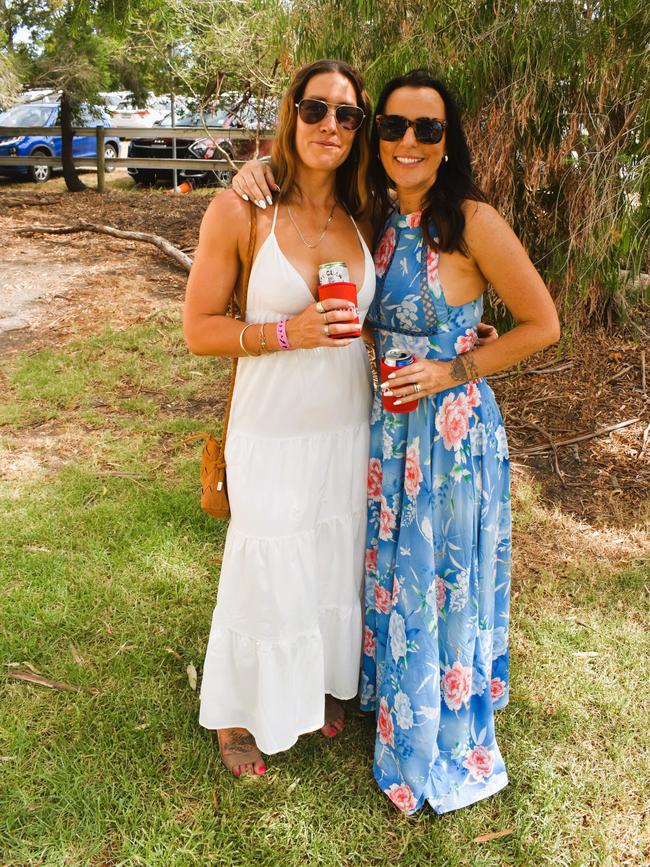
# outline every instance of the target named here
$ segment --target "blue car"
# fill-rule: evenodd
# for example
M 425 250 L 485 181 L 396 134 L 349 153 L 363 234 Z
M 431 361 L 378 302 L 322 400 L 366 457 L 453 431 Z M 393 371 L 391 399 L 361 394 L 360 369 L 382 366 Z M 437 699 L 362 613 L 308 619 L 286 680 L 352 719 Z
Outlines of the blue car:
M 9 156 L 36 157 L 40 155 L 50 157 L 57 157 L 61 156 L 62 142 L 61 136 L 33 135 L 24 135 L 24 130 L 30 127 L 54 127 L 60 125 L 60 109 L 58 103 L 48 103 L 42 102 L 17 105 L 0 114 L 0 127 L 17 127 L 17 134 L 13 137 L 0 137 L 0 159 Z M 32 165 L 28 166 L 0 166 L 0 174 L 26 176 L 34 182 L 42 183 L 48 180 L 54 171 L 53 167 L 46 165 Z M 83 127 L 93 127 L 101 123 L 106 127 L 111 127 L 110 119 L 104 109 L 86 106 L 82 108 L 78 126 Z M 73 136 L 73 156 L 78 157 L 96 157 L 96 138 L 91 135 Z M 118 158 L 120 137 L 106 135 L 104 151 L 105 158 Z M 106 171 L 114 170 L 107 167 Z

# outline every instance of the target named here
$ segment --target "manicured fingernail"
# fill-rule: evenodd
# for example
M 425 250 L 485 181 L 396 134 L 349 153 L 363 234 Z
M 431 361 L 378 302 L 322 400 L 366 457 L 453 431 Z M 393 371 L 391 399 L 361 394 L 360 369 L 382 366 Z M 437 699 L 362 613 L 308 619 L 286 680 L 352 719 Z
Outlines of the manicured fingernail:
M 386 396 L 391 397 L 393 396 L 393 392 L 389 389 L 385 389 L 383 392 L 383 395 Z
M 400 399 L 394 401 L 394 405 L 400 405 L 404 402 Z
M 273 205 L 272 198 L 269 194 L 266 198 L 266 200 L 271 207 L 272 203 Z
M 390 384 L 391 383 L 386 382 L 382 382 L 381 384 L 380 382 L 380 388 L 383 389 L 389 388 Z
M 390 380 L 395 378 L 396 374 L 394 373 L 390 373 L 387 378 Z
M 249 199 L 247 195 L 246 194 L 242 194 L 242 196 L 241 196 L 244 201 L 249 201 Z
M 260 200 L 257 204 L 261 209 L 265 209 L 266 208 L 266 204 L 264 200 Z
M 259 770 L 260 775 L 265 774 L 267 769 L 265 765 L 262 765 L 260 768 L 260 772 Z
M 275 184 L 275 190 L 279 192 L 280 190 L 281 189 L 279 185 Z

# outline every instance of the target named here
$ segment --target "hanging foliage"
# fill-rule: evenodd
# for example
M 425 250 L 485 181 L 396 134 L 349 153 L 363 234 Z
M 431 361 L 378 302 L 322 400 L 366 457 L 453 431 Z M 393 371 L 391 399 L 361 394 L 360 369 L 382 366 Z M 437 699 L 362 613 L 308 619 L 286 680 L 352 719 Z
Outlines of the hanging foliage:
M 649 234 L 648 204 L 648 8 L 634 0 L 460 0 L 456 3 L 364 0 L 308 0 L 294 5 L 293 35 L 296 63 L 322 56 L 339 56 L 359 67 L 365 74 L 371 94 L 376 97 L 386 79 L 422 65 L 450 85 L 462 106 L 478 179 L 493 204 L 513 226 L 548 283 L 567 322 L 576 324 L 605 317 L 643 301 L 635 279 L 647 263 Z

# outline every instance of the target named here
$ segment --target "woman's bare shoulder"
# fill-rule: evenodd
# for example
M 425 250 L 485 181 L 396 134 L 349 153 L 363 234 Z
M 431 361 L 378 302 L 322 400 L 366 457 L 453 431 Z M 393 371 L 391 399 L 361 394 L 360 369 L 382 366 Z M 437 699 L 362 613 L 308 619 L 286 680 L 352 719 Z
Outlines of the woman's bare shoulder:
M 203 221 L 208 223 L 219 222 L 225 220 L 237 222 L 242 221 L 249 221 L 250 217 L 250 207 L 248 203 L 243 201 L 233 190 L 229 189 L 222 192 L 213 197 L 204 215 Z
M 470 227 L 475 231 L 479 231 L 487 229 L 494 229 L 495 227 L 506 228 L 510 228 L 508 223 L 495 207 L 486 202 L 471 200 L 464 200 L 462 207 L 466 222 L 466 226 Z
M 249 237 L 251 225 L 251 207 L 249 203 L 245 202 L 232 190 L 226 190 L 214 197 L 206 210 L 201 224 L 200 239 L 206 242 L 211 246 L 216 243 L 220 245 L 234 243 L 241 247 L 246 244 Z M 259 232 L 270 217 L 258 210 L 255 215 Z

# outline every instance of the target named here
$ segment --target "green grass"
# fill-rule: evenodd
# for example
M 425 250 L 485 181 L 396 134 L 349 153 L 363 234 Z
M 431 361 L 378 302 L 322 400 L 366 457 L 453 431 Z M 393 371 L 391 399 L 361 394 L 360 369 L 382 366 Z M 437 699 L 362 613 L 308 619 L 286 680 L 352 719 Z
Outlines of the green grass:
M 197 493 L 198 446 L 184 441 L 189 432 L 216 426 L 226 364 L 186 355 L 176 313 L 122 332 L 107 332 L 64 348 L 19 356 L 5 364 L 0 443 L 11 457 L 31 449 L 37 462 L 48 458 L 47 450 L 38 451 L 34 431 L 64 429 L 71 438 L 63 467 L 0 483 L 0 654 L 4 670 L 0 686 L 0 863 L 12 865 L 406 865 L 568 865 L 640 863 L 644 860 L 644 783 L 648 775 L 647 696 L 647 570 L 639 560 L 616 561 L 582 546 L 571 526 L 544 506 L 533 484 L 519 481 L 514 492 L 519 550 L 513 605 L 512 700 L 498 718 L 498 737 L 510 774 L 510 786 L 499 795 L 458 813 L 437 817 L 427 808 L 411 819 L 396 813 L 371 776 L 372 723 L 349 702 L 345 735 L 331 743 L 317 734 L 303 737 L 293 750 L 270 758 L 267 778 L 234 781 L 221 766 L 208 735 L 197 724 L 198 700 L 188 683 L 186 668 L 192 662 L 200 672 L 212 611 L 225 526 L 200 514 Z M 53 691 L 5 677 L 9 662 L 28 662 L 45 676 L 83 688 L 80 692 Z M 530 556 L 539 538 L 558 548 L 555 557 Z M 513 834 L 487 843 L 472 843 L 476 836 L 509 828 Z M 574 656 L 592 650 L 597 657 Z

